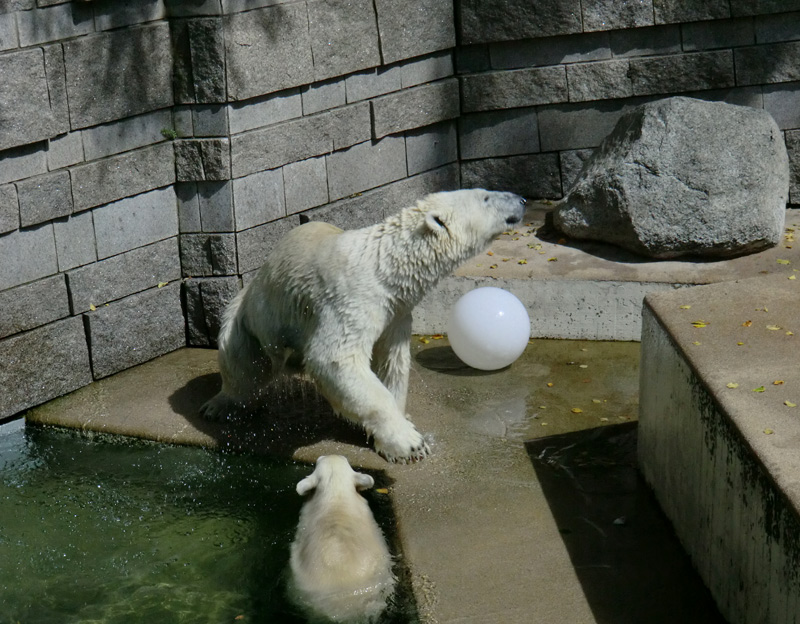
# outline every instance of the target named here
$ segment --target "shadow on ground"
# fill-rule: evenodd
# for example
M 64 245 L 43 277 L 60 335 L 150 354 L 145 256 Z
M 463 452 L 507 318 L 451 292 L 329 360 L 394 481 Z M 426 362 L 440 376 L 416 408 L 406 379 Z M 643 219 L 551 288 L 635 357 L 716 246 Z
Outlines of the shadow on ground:
M 725 622 L 687 556 L 650 490 L 639 474 L 636 461 L 637 423 L 631 422 L 547 437 L 527 442 L 526 447 L 589 604 L 599 624 L 675 624 L 721 624 Z
M 213 438 L 220 450 L 236 452 L 253 452 L 291 458 L 297 449 L 324 440 L 332 440 L 364 447 L 368 446 L 363 430 L 336 416 L 325 399 L 320 394 L 309 380 L 298 378 L 288 378 L 279 380 L 265 390 L 263 404 L 250 413 L 238 414 L 224 421 L 210 421 L 200 416 L 200 407 L 222 387 L 219 373 L 209 373 L 191 379 L 169 396 L 169 403 L 173 411 L 183 417 L 193 428 Z

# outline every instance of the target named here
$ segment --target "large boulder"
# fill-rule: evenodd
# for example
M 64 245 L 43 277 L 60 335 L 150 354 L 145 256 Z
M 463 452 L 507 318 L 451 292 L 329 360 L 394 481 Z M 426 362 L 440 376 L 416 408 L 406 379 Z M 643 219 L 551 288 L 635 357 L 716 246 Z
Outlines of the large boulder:
M 782 134 L 770 115 L 762 110 L 683 97 L 674 97 L 639 106 L 623 115 L 613 130 L 585 164 L 579 176 L 554 212 L 554 225 L 569 237 L 609 242 L 650 257 L 662 259 L 688 255 L 715 257 L 726 257 L 757 251 L 777 244 L 783 231 L 789 183 L 788 157 Z

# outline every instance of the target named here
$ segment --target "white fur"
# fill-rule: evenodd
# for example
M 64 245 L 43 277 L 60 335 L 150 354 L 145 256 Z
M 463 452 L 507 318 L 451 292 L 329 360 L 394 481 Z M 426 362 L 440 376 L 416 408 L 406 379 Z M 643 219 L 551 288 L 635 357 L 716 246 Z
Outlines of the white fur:
M 390 461 L 418 460 L 430 453 L 427 444 L 405 414 L 410 358 L 411 313 L 414 307 L 436 283 L 464 261 L 487 248 L 492 239 L 523 219 L 524 200 L 513 194 L 474 189 L 430 194 L 412 206 L 374 226 L 346 232 L 326 223 L 310 222 L 294 229 L 277 244 L 252 282 L 227 307 L 219 340 L 219 362 L 223 383 L 220 393 L 201 408 L 205 417 L 222 419 L 235 410 L 258 402 L 265 384 L 281 372 L 307 372 L 338 414 L 363 426 L 374 438 L 375 449 Z
M 295 538 L 291 546 L 289 594 L 293 601 L 305 611 L 313 621 L 328 621 L 354 623 L 374 622 L 385 608 L 396 582 L 392 570 L 392 560 L 382 533 L 375 520 L 366 501 L 356 490 L 372 488 L 374 482 L 371 476 L 353 471 L 345 457 L 335 455 L 319 457 L 314 472 L 297 484 L 297 494 L 304 495 L 313 490 L 313 496 L 303 505 Z

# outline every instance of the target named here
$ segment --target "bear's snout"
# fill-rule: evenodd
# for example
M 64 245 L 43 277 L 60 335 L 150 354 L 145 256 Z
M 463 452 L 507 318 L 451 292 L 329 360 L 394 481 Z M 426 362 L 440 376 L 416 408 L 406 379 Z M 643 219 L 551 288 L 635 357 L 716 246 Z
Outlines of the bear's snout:
M 514 225 L 522 221 L 524 216 L 526 200 L 525 198 L 510 192 L 502 193 L 503 199 L 508 205 L 510 210 L 510 214 L 506 216 L 505 221 L 507 225 Z

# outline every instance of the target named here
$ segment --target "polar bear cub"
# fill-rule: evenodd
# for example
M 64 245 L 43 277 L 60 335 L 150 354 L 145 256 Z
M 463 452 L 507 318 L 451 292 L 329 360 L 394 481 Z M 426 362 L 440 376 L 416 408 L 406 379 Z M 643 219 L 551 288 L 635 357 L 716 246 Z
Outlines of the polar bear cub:
M 405 409 L 410 363 L 411 314 L 414 307 L 439 280 L 468 259 L 486 249 L 493 239 L 523 219 L 525 199 L 511 193 L 473 189 L 430 194 L 413 205 L 371 227 L 348 231 L 320 222 L 309 222 L 294 229 L 275 245 L 258 274 L 226 308 L 218 341 L 222 390 L 200 409 L 205 417 L 219 419 L 260 402 L 265 385 L 282 372 L 306 372 L 337 413 L 365 428 L 374 439 L 375 449 L 389 461 L 414 461 L 429 454 L 428 445 L 406 415 Z
M 370 510 L 368 503 L 357 491 L 373 487 L 374 481 L 371 476 L 353 471 L 345 457 L 338 455 L 318 457 L 314 472 L 297 484 L 297 494 L 304 495 L 313 491 L 313 496 L 303 505 L 294 541 L 291 546 L 289 592 L 291 599 L 308 614 L 312 621 L 328 621 L 354 623 L 374 622 L 384 610 L 394 590 L 396 580 L 392 570 L 392 560 L 383 535 Z

